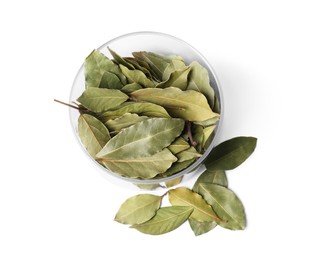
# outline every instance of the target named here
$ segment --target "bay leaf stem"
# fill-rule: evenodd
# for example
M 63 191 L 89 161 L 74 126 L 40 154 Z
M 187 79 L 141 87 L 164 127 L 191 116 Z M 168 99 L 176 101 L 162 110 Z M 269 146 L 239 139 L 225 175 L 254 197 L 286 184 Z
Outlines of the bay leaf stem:
M 54 99 L 55 102 L 68 106 L 75 109 L 79 110 L 79 107 L 72 105 L 68 103 L 63 102 L 56 99 Z

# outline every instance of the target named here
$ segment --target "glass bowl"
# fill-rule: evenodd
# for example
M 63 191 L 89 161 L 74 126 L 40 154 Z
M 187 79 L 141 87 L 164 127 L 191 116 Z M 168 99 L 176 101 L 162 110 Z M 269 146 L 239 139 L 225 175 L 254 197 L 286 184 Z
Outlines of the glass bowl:
M 211 143 L 207 149 L 199 159 L 185 169 L 168 177 L 148 180 L 135 179 L 124 177 L 112 172 L 99 164 L 88 154 L 81 142 L 78 133 L 78 122 L 79 112 L 75 109 L 70 109 L 70 120 L 77 140 L 85 153 L 101 171 L 102 175 L 104 173 L 105 177 L 111 177 L 129 182 L 137 185 L 140 184 L 160 184 L 177 178 L 189 174 L 195 173 L 204 160 L 211 151 L 216 140 L 222 124 L 223 114 L 222 98 L 219 83 L 212 68 L 205 58 L 194 48 L 184 41 L 173 36 L 162 33 L 154 32 L 133 32 L 135 33 L 126 34 L 111 40 L 99 47 L 98 50 L 100 51 L 108 57 L 111 57 L 107 47 L 109 47 L 114 50 L 122 56 L 131 56 L 131 53 L 135 51 L 150 51 L 162 55 L 178 55 L 184 58 L 186 64 L 197 61 L 208 70 L 210 79 L 210 84 L 214 90 L 219 106 L 220 119 L 217 123 L 217 126 L 214 133 L 214 137 Z M 70 103 L 76 100 L 82 93 L 85 89 L 84 65 L 82 64 L 74 80 L 70 95 Z

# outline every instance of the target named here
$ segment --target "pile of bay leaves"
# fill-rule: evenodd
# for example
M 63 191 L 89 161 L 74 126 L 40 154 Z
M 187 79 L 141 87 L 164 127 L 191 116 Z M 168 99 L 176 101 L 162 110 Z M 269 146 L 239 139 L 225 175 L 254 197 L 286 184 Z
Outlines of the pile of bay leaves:
M 219 119 L 219 104 L 214 91 L 210 85 L 208 71 L 196 61 L 187 66 L 181 56 L 163 56 L 150 52 L 132 52 L 133 57 L 122 57 L 109 48 L 109 50 L 114 59 L 110 59 L 98 50 L 94 50 L 86 59 L 84 64 L 85 82 L 85 90 L 77 100 L 80 113 L 78 121 L 78 132 L 82 143 L 90 155 L 100 164 L 116 174 L 128 178 L 146 180 L 168 177 L 186 168 L 198 159 L 206 150 L 214 136 L 216 124 Z
M 109 59 L 96 49 L 86 58 L 84 66 L 85 80 L 85 90 L 74 105 L 68 105 L 79 110 L 78 133 L 82 143 L 91 157 L 103 166 L 118 175 L 135 180 L 151 180 L 169 177 L 186 168 L 202 156 L 212 142 L 220 115 L 220 106 L 214 91 L 210 85 L 208 70 L 195 61 L 187 65 L 181 56 L 163 56 L 150 52 L 134 52 L 132 57 L 122 57 L 109 48 L 114 59 Z M 204 161 L 206 169 L 198 178 L 192 189 L 181 187 L 173 188 L 162 195 L 142 194 L 131 197 L 122 204 L 116 215 L 115 220 L 120 223 L 127 224 L 143 233 L 157 235 L 172 231 L 188 220 L 195 235 L 201 235 L 211 230 L 218 225 L 222 227 L 234 230 L 244 229 L 246 222 L 244 207 L 233 191 L 229 189 L 225 171 L 234 169 L 246 160 L 255 150 L 257 139 L 253 137 L 236 137 L 214 147 Z M 182 182 L 180 177 L 164 183 L 166 187 L 172 187 Z M 152 189 L 161 187 L 157 180 L 157 184 L 138 184 L 140 188 Z M 162 206 L 162 199 L 167 195 L 171 206 Z

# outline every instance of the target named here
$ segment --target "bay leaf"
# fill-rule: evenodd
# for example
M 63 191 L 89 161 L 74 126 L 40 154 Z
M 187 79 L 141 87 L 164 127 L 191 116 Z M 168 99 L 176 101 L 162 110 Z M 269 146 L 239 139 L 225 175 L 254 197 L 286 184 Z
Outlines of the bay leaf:
M 147 88 L 151 88 L 155 87 L 155 84 L 150 80 L 149 80 L 143 72 L 139 70 L 133 69 L 135 70 L 130 70 L 126 67 L 120 64 L 119 66 L 122 72 L 126 77 L 128 79 L 128 83 L 137 83 L 142 86 Z
M 182 137 L 178 137 L 178 138 L 174 140 L 175 141 L 171 143 L 168 147 L 169 150 L 174 154 L 176 154 L 189 148 L 190 146 L 188 142 L 183 138 Z
M 210 119 L 203 121 L 197 121 L 193 122 L 194 124 L 203 126 L 204 127 L 210 126 L 216 124 L 219 119 L 220 119 L 220 116 L 218 116 L 220 115 L 216 116 Z
M 222 227 L 234 230 L 240 230 L 244 229 L 246 224 L 244 208 L 241 202 L 235 194 L 235 193 L 227 188 L 220 185 L 213 184 L 207 183 L 200 183 L 198 186 L 198 193 L 202 195 L 205 200 L 211 205 L 219 217 L 225 221 L 218 221 L 217 223 Z
M 193 90 L 183 91 L 177 88 L 170 87 L 165 89 L 155 88 L 149 88 L 138 90 L 130 94 L 131 98 L 138 101 L 145 101 L 160 105 L 164 107 L 172 117 L 179 117 L 191 121 L 203 121 L 209 119 L 218 115 L 212 111 L 207 102 L 207 99 L 200 93 Z
M 215 101 L 215 94 L 213 89 L 210 85 L 209 75 L 207 69 L 202 66 L 196 61 L 195 61 L 190 64 L 191 70 L 189 76 L 187 89 L 198 91 L 206 96 L 211 108 L 215 107 L 214 106 Z M 195 120 L 198 121 L 204 121 L 202 120 Z
M 178 187 L 180 188 L 173 189 L 168 191 L 168 195 L 170 203 L 174 206 L 188 206 L 193 208 L 194 209 L 190 217 L 192 219 L 200 221 L 209 221 L 218 220 L 218 218 L 216 214 L 213 210 L 211 206 L 207 204 L 207 202 L 197 193 L 187 188 L 183 187 Z
M 148 234 L 154 235 L 158 235 L 170 232 L 174 230 L 184 223 L 188 218 L 193 211 L 193 207 L 181 206 L 172 206 L 168 207 L 163 207 L 158 210 L 153 218 L 148 221 L 141 224 L 132 225 L 131 228 L 134 228 L 143 233 Z
M 203 130 L 204 130 L 202 126 L 198 125 L 192 124 L 192 134 L 194 142 L 198 143 L 197 144 L 195 147 L 198 152 L 201 153 L 202 151 L 204 139 L 204 134 Z
M 162 77 L 162 80 L 165 81 L 169 79 L 172 73 L 174 73 L 176 71 L 185 69 L 186 67 L 185 63 L 180 59 L 178 59 L 178 56 L 169 56 L 168 58 L 170 59 L 170 63 L 169 65 L 165 70 Z M 187 83 L 188 85 L 188 82 Z
M 120 89 L 124 86 L 123 85 L 118 77 L 114 74 L 110 72 L 105 71 L 101 79 L 101 81 L 99 87 L 100 88 L 116 89 Z
M 235 168 L 241 164 L 252 154 L 256 147 L 257 139 L 253 137 L 237 137 L 226 141 L 213 148 L 207 158 L 205 162 L 207 169 L 212 170 L 230 170 Z
M 139 156 L 135 158 L 131 156 L 131 155 L 127 158 L 109 158 L 103 157 L 96 160 L 105 166 L 113 172 L 117 173 L 117 174 L 131 178 L 151 179 L 160 173 L 164 172 L 171 167 L 172 163 L 178 159 L 167 149 L 165 149 L 160 152 L 158 152 L 150 156 Z
M 109 120 L 105 123 L 105 125 L 111 133 L 117 133 L 121 131 L 123 129 L 142 121 L 147 119 L 147 117 L 143 116 L 139 116 L 136 114 L 127 113 L 122 116 L 118 118 Z
M 148 69 L 150 68 L 149 65 L 146 63 L 137 61 L 137 60 L 132 57 L 125 57 L 125 60 L 131 64 L 135 67 L 135 69 L 142 71 L 148 78 L 152 80 L 157 78 L 157 76 Z
M 123 92 L 127 94 L 129 94 L 137 90 L 142 89 L 142 87 L 137 83 L 131 83 L 129 84 L 128 84 L 122 87 L 121 90 Z
M 115 89 L 92 88 L 87 88 L 83 93 L 77 100 L 78 101 L 85 107 L 91 111 L 97 113 L 98 113 L 114 108 L 118 106 L 130 98 L 127 95 L 120 91 Z
M 182 90 L 186 90 L 188 84 L 188 80 L 187 78 L 191 68 L 189 67 L 185 67 L 185 68 L 181 70 L 177 70 L 171 73 L 168 79 L 156 85 L 158 86 L 155 86 L 159 88 L 176 87 Z
M 114 119 L 120 117 L 126 113 L 132 113 L 137 114 L 140 116 L 156 117 L 161 118 L 170 118 L 170 116 L 166 110 L 161 106 L 147 102 L 126 102 L 121 105 L 115 108 L 115 110 L 111 111 L 107 111 L 103 113 L 99 116 L 99 119 L 103 122 L 105 122 L 110 119 Z
M 198 178 L 195 183 L 193 187 L 193 191 L 197 192 L 198 188 L 198 185 L 201 183 L 208 183 L 220 185 L 224 187 L 228 187 L 228 182 L 225 171 L 220 171 L 222 170 L 215 171 L 205 170 Z
M 172 180 L 168 181 L 165 182 L 165 186 L 168 188 L 178 185 L 180 182 L 181 184 L 181 182 L 183 178 L 183 176 L 179 176 L 181 177 L 178 177 Z
M 156 75 L 160 81 L 163 81 L 163 74 L 165 70 L 169 65 L 170 64 L 169 60 L 166 60 L 161 56 L 151 52 L 146 52 L 143 51 L 139 52 L 133 52 L 132 54 L 136 59 L 138 61 L 146 62 L 150 67 L 151 71 Z
M 203 147 L 207 147 L 209 145 L 209 139 L 212 134 L 212 132 L 213 134 L 216 127 L 216 125 L 212 125 L 212 126 L 205 127 L 203 130 L 203 141 L 202 145 Z M 207 144 L 208 142 L 208 145 Z
M 188 220 L 191 228 L 195 235 L 196 236 L 198 236 L 206 233 L 210 231 L 216 227 L 217 225 L 218 224 L 214 221 L 206 222 L 199 221 L 192 219 L 190 219 Z
M 187 149 L 176 154 L 177 159 L 178 158 L 177 162 L 181 162 L 193 159 L 196 159 L 202 156 L 201 154 L 197 152 L 197 150 L 193 147 L 191 147 Z
M 141 189 L 148 190 L 153 190 L 158 188 L 162 188 L 163 187 L 159 184 L 134 184 Z
M 170 118 L 150 118 L 127 128 L 122 130 L 121 132 L 111 139 L 97 155 L 98 158 L 107 159 L 126 159 L 144 157 L 150 156 L 160 151 L 172 143 L 174 139 L 180 135 L 184 127 L 184 122 L 182 119 Z
M 115 217 L 115 221 L 124 224 L 129 224 L 131 225 L 136 224 L 140 224 L 145 222 L 152 218 L 156 213 L 156 211 L 160 208 L 162 196 L 157 196 L 149 194 L 141 194 L 129 198 L 121 205 Z
M 189 160 L 181 162 L 174 162 L 170 168 L 165 172 L 159 175 L 161 177 L 167 177 L 172 175 L 185 169 L 192 164 L 195 160 L 196 159 L 193 159 Z
M 121 64 L 128 68 L 129 69 L 135 69 L 135 67 L 127 61 L 117 53 L 108 47 L 107 47 L 115 61 L 119 64 Z
M 126 84 L 126 79 L 125 77 L 120 70 L 119 67 L 98 50 L 93 50 L 90 55 L 86 58 L 84 65 L 85 80 L 86 84 L 86 88 L 97 87 L 95 88 L 99 87 L 101 81 L 104 74 L 104 72 L 109 72 L 115 74 L 120 80 L 123 85 Z
M 110 136 L 108 131 L 104 124 L 94 117 L 88 114 L 82 114 L 79 116 L 78 123 L 78 133 L 81 141 L 84 146 L 90 155 L 93 157 L 99 152 L 110 139 Z

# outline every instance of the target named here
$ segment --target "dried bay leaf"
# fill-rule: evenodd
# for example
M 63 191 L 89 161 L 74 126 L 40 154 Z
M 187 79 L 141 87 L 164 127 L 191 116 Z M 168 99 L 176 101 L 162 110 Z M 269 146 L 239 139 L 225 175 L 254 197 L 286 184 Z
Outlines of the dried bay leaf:
M 151 71 L 157 76 L 160 81 L 163 81 L 163 74 L 166 69 L 170 64 L 169 60 L 166 60 L 161 56 L 151 52 L 146 52 L 143 51 L 139 52 L 133 52 L 132 54 L 135 58 L 137 61 L 141 61 L 147 63 L 150 67 Z
M 205 170 L 198 178 L 195 183 L 193 187 L 193 191 L 197 192 L 198 188 L 198 185 L 201 183 L 208 183 L 220 185 L 226 187 L 228 187 L 228 182 L 225 171 L 220 171 L 222 170 L 215 171 Z
M 168 56 L 168 57 L 170 60 L 170 64 L 165 70 L 162 77 L 162 80 L 165 81 L 169 79 L 170 79 L 172 73 L 179 70 L 185 70 L 183 69 L 187 68 L 185 64 L 182 59 L 179 59 L 178 56 Z M 188 85 L 188 82 L 187 83 Z
M 156 211 L 160 208 L 162 196 L 157 196 L 149 194 L 141 194 L 132 197 L 126 200 L 120 207 L 115 217 L 115 221 L 124 224 L 129 224 L 131 225 L 136 224 L 140 224 L 145 222 L 152 218 L 156 213 Z
M 137 90 L 142 89 L 142 87 L 137 83 L 131 83 L 129 84 L 128 84 L 122 87 L 121 90 L 123 92 L 127 94 L 129 94 Z
M 190 71 L 190 67 L 186 67 L 186 68 L 172 72 L 167 80 L 156 85 L 158 86 L 155 86 L 159 88 L 176 87 L 182 90 L 186 90 L 188 83 L 188 82 L 187 78 Z
M 176 154 L 177 159 L 178 158 L 177 162 L 183 162 L 189 160 L 198 158 L 202 156 L 202 154 L 198 153 L 196 149 L 193 147 L 191 147 L 187 149 Z
M 77 100 L 78 101 L 86 108 L 93 112 L 98 113 L 114 108 L 118 106 L 130 98 L 127 95 L 120 91 L 115 89 L 90 88 L 87 88 L 83 93 Z
M 166 110 L 161 106 L 147 102 L 140 102 L 142 103 L 134 102 L 126 102 L 121 105 L 115 108 L 115 110 L 109 111 L 107 111 L 101 114 L 98 118 L 103 122 L 105 122 L 110 119 L 114 119 L 122 116 L 126 113 L 132 113 L 137 114 L 140 116 L 156 117 L 161 118 L 170 118 L 170 116 Z
M 142 86 L 148 88 L 152 88 L 156 85 L 150 80 L 149 80 L 143 72 L 139 70 L 133 69 L 135 70 L 130 70 L 126 67 L 120 64 L 119 66 L 122 72 L 126 77 L 127 78 L 129 83 L 137 83 Z
M 113 172 L 131 178 L 151 179 L 160 173 L 164 172 L 171 167 L 172 163 L 178 159 L 167 149 L 165 149 L 160 152 L 158 152 L 151 156 L 139 156 L 135 158 L 132 156 L 134 158 L 128 158 L 124 157 L 120 158 L 101 158 L 97 159 L 98 162 L 104 165 Z
M 212 111 L 209 105 L 205 96 L 198 92 L 193 90 L 183 91 L 177 88 L 171 87 L 165 89 L 155 88 L 149 88 L 138 90 L 130 94 L 131 98 L 138 101 L 144 101 L 153 103 L 159 105 L 163 106 L 168 112 L 171 116 L 175 117 L 179 117 L 191 121 L 203 121 L 209 119 L 218 115 Z
M 253 137 L 237 137 L 226 141 L 213 148 L 205 161 L 206 168 L 210 170 L 230 170 L 235 168 L 241 164 L 252 154 L 256 147 L 257 139 Z
M 181 176 L 174 179 L 169 181 L 167 181 L 165 182 L 165 186 L 168 188 L 172 187 L 179 184 L 179 182 L 180 184 L 183 178 L 183 176 Z
M 167 233 L 174 230 L 184 223 L 188 218 L 193 211 L 193 207 L 181 206 L 172 206 L 168 207 L 163 207 L 157 210 L 156 214 L 153 218 L 148 221 L 141 224 L 132 225 L 131 228 L 134 228 L 141 232 L 146 234 L 157 235 Z
M 114 74 L 110 72 L 105 71 L 101 79 L 101 81 L 99 87 L 100 88 L 116 89 L 120 89 L 124 86 L 123 85 L 118 77 Z
M 174 162 L 170 168 L 165 172 L 159 175 L 161 177 L 167 177 L 172 175 L 180 171 L 185 169 L 192 164 L 195 160 L 196 159 L 192 159 L 190 160 L 189 160 L 181 162 Z
M 199 221 L 192 219 L 190 219 L 188 220 L 191 228 L 195 235 L 196 236 L 198 236 L 206 233 L 210 231 L 216 227 L 217 225 L 218 224 L 214 221 L 206 222 Z
M 219 119 L 220 119 L 220 116 L 218 116 L 220 115 L 216 116 L 210 119 L 203 121 L 197 121 L 193 122 L 194 124 L 203 126 L 204 127 L 210 126 L 216 124 Z
M 182 119 L 164 118 L 151 118 L 124 129 L 109 141 L 105 146 L 97 155 L 98 158 L 107 159 L 124 159 L 144 157 L 150 156 L 160 151 L 172 143 L 174 139 L 180 135 L 184 127 L 184 122 Z
M 123 129 L 142 121 L 147 119 L 147 117 L 143 116 L 139 116 L 136 114 L 127 113 L 122 116 L 118 118 L 109 120 L 105 123 L 105 125 L 112 134 L 112 132 L 116 133 L 120 132 Z
M 189 148 L 190 148 L 190 146 L 188 142 L 183 138 L 182 137 L 178 137 L 175 141 L 168 146 L 168 149 L 174 154 L 176 154 Z
M 222 227 L 234 230 L 240 230 L 244 229 L 246 224 L 244 208 L 241 202 L 235 194 L 234 192 L 225 187 L 219 185 L 207 183 L 200 183 L 198 186 L 198 193 L 202 195 L 209 205 L 211 205 L 219 217 L 225 221 L 216 222 Z
M 207 69 L 200 65 L 198 62 L 195 61 L 190 64 L 191 70 L 189 77 L 187 89 L 198 91 L 206 96 L 206 98 L 207 98 L 211 108 L 215 107 L 214 106 L 215 100 L 215 96 L 213 88 L 210 86 L 209 75 Z M 204 121 L 202 120 L 195 120 L 198 121 Z
M 122 64 L 123 65 L 129 69 L 135 69 L 135 67 L 131 64 L 118 54 L 114 51 L 108 47 L 107 47 L 114 59 L 118 64 Z
M 104 146 L 110 139 L 110 136 L 108 131 L 104 124 L 94 117 L 88 114 L 81 114 L 78 120 L 78 133 L 82 143 L 90 155 L 94 158 L 95 156 Z
M 209 144 L 210 143 L 209 140 L 210 137 L 214 131 L 216 127 L 216 125 L 211 125 L 213 126 L 205 127 L 203 130 L 203 134 L 204 134 L 203 138 L 203 142 L 202 146 L 205 147 L 207 147 Z
M 193 208 L 194 210 L 190 216 L 190 218 L 195 220 L 202 221 L 209 221 L 218 220 L 218 218 L 216 214 L 213 210 L 211 206 L 207 204 L 207 202 L 197 193 L 187 188 L 181 187 L 175 189 L 169 190 L 168 194 L 170 203 L 174 206 L 188 206 Z
M 142 71 L 148 78 L 152 80 L 157 78 L 157 76 L 149 70 L 150 68 L 148 64 L 144 62 L 140 62 L 135 59 L 132 57 L 125 57 L 124 59 L 135 67 L 135 69 Z
M 93 50 L 90 55 L 86 58 L 84 65 L 85 74 L 86 88 L 96 87 L 96 88 L 100 86 L 100 83 L 104 74 L 104 72 L 109 72 L 115 74 L 120 80 L 123 85 L 127 83 L 125 76 L 122 73 L 118 66 L 118 65 L 115 64 L 103 54 L 99 51 L 97 50 Z
M 202 151 L 204 139 L 204 130 L 202 126 L 198 125 L 192 124 L 192 131 L 193 141 L 197 143 L 197 145 L 195 147 L 198 152 L 201 153 Z

